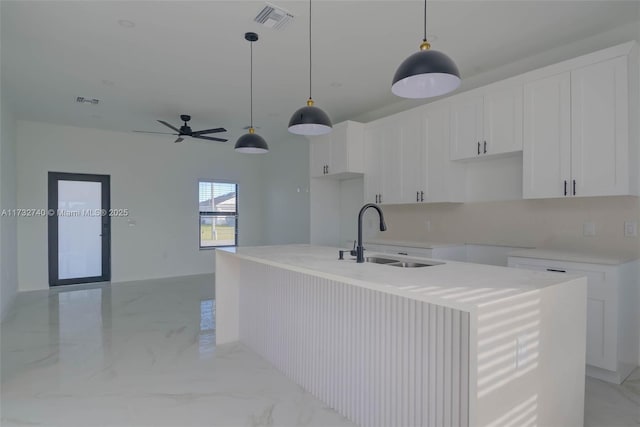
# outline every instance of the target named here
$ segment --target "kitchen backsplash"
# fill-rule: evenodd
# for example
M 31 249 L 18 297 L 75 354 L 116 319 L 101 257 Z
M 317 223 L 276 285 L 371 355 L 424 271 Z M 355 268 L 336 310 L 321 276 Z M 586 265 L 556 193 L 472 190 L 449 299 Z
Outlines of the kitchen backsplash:
M 640 222 L 640 198 L 631 196 L 607 197 L 482 202 L 458 204 L 389 205 L 382 206 L 389 230 L 382 233 L 369 229 L 367 234 L 372 237 L 394 240 L 423 241 L 449 243 L 477 243 L 503 245 L 540 247 L 598 253 L 626 257 L 640 257 L 640 238 L 624 236 L 624 221 Z M 583 229 L 585 223 L 592 223 L 595 227 L 595 236 L 584 236 Z

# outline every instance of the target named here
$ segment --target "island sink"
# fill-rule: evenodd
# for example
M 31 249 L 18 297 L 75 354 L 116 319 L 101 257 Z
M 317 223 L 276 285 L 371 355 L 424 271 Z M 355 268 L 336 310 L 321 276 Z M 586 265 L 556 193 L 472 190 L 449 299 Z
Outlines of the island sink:
M 394 259 L 378 257 L 366 257 L 365 260 L 366 262 L 405 268 L 414 268 L 425 267 L 444 264 L 435 262 L 431 263 L 420 262 Z

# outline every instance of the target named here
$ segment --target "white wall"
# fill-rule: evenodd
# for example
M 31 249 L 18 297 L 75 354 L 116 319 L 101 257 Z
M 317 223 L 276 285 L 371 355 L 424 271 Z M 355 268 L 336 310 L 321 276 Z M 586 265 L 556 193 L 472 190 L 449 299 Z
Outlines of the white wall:
M 260 158 L 262 165 L 262 173 L 264 216 L 263 244 L 309 243 L 309 237 L 309 143 L 306 138 L 292 135 L 285 139 L 276 141 L 268 141 L 270 152 Z
M 0 209 L 16 209 L 16 125 L 13 115 L 3 100 L 0 106 Z M 18 286 L 17 271 L 17 218 L 9 216 L 0 216 L 0 318 L 4 319 L 16 295 Z
M 198 249 L 197 182 L 199 178 L 230 180 L 239 183 L 239 245 L 260 245 L 265 239 L 264 210 L 262 192 L 267 184 L 263 184 L 261 157 L 235 153 L 232 145 L 186 141 L 182 144 L 174 144 L 163 137 L 55 125 L 38 122 L 17 121 L 18 206 L 22 208 L 47 208 L 47 175 L 48 171 L 105 174 L 111 175 L 111 208 L 128 208 L 131 215 L 127 218 L 112 218 L 112 282 L 208 273 L 214 272 L 214 251 Z M 48 289 L 47 219 L 39 217 L 18 219 L 18 273 L 20 290 Z M 132 227 L 127 224 L 128 218 L 138 223 Z

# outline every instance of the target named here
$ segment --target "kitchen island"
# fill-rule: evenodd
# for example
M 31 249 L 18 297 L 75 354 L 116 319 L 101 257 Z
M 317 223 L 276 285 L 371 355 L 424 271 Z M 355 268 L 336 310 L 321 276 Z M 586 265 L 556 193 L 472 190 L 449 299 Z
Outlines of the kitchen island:
M 286 245 L 216 250 L 216 343 L 241 341 L 327 405 L 361 426 L 476 426 L 583 425 L 586 311 L 586 278 L 458 262 L 414 260 L 433 266 L 407 268 L 366 262 L 359 265 L 352 259 L 338 260 L 338 249 L 306 245 Z M 394 256 L 399 260 L 412 261 L 406 257 Z

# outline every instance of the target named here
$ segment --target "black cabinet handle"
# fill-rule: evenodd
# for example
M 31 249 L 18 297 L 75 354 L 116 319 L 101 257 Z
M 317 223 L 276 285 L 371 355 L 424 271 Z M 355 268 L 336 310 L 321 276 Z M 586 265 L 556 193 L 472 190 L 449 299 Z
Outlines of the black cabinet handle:
M 564 195 L 567 196 L 567 182 L 568 181 L 564 180 Z
M 375 198 L 375 203 L 378 203 L 378 196 L 376 193 Z
M 408 253 L 406 252 L 398 252 L 399 255 L 403 255 L 408 256 Z
M 326 173 L 329 174 L 329 167 L 327 164 L 326 169 Z
M 573 194 L 575 197 L 576 193 L 576 181 L 574 178 L 573 183 Z
M 477 147 L 477 154 L 480 155 L 481 153 L 480 149 L 480 145 L 481 145 L 479 141 L 478 140 Z
M 380 194 L 379 197 L 379 203 L 382 203 L 382 194 Z
M 487 151 L 487 143 L 488 142 L 484 141 L 484 152 L 486 155 Z
M 422 191 L 420 191 L 420 201 L 423 202 L 424 200 L 424 192 Z
M 416 202 L 419 202 L 419 193 L 417 190 L 416 195 Z
M 546 270 L 550 272 L 565 273 L 566 273 L 566 270 L 559 269 L 547 268 Z

